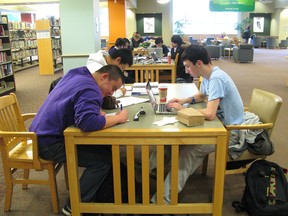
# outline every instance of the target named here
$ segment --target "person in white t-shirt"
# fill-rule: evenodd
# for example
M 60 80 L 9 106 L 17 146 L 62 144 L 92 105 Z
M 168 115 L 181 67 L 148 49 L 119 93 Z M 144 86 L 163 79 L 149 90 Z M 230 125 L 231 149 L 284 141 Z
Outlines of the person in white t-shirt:
M 123 72 L 129 65 L 130 67 L 133 63 L 133 55 L 131 50 L 123 48 L 124 49 L 118 49 L 109 55 L 109 53 L 103 50 L 101 50 L 96 53 L 94 53 L 90 54 L 88 59 L 86 65 L 89 71 L 92 73 L 98 70 L 102 67 L 109 64 L 115 65 L 118 66 Z M 121 88 L 116 91 L 115 91 L 113 95 L 117 98 L 122 96 L 126 94 L 126 90 L 125 88 Z M 128 78 L 125 73 L 125 79 L 129 79 Z

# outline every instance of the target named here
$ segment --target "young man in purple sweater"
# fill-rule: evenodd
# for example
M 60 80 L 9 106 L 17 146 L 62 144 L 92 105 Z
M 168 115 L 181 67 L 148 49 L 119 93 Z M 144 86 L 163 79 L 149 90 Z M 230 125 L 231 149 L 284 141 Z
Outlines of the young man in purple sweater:
M 63 133 L 67 127 L 74 125 L 85 132 L 100 130 L 121 123 L 127 122 L 128 116 L 128 110 L 120 110 L 115 116 L 105 116 L 105 114 L 101 109 L 103 98 L 105 96 L 111 95 L 122 86 L 124 78 L 123 72 L 116 65 L 107 65 L 92 74 L 86 67 L 82 67 L 70 70 L 61 80 L 47 97 L 30 126 L 30 131 L 37 133 L 38 141 L 39 154 L 41 158 L 58 162 L 62 162 L 66 160 L 64 136 Z M 110 148 L 106 146 L 81 145 L 77 147 L 78 155 L 78 163 L 80 167 L 86 167 L 80 179 L 80 189 L 82 202 L 92 202 L 95 198 L 96 193 L 110 170 L 112 161 Z M 65 215 L 72 215 L 69 200 L 62 211 Z

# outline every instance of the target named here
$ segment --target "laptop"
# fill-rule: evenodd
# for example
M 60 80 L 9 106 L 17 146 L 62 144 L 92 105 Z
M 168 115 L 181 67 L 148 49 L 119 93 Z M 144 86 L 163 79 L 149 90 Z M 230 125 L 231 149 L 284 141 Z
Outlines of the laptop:
M 155 114 L 160 115 L 176 115 L 177 113 L 177 111 L 168 111 L 166 107 L 166 103 L 157 103 L 155 96 L 153 93 L 152 88 L 149 82 L 147 82 L 146 86 L 146 90 L 149 97 L 150 102 L 152 106 L 153 111 L 154 109 Z
M 152 53 L 150 54 L 152 58 L 155 63 L 162 63 L 162 60 L 161 59 L 157 57 L 155 53 Z
M 148 54 L 150 57 L 151 53 L 155 53 L 157 57 L 161 59 L 163 56 L 163 48 L 161 47 L 149 47 L 148 49 L 147 47 Z

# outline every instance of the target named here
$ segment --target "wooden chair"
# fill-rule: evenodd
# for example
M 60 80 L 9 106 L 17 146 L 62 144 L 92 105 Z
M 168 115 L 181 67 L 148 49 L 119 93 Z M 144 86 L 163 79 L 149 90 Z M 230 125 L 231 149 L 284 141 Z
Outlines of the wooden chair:
M 227 125 L 225 126 L 228 132 L 228 138 L 231 130 L 244 130 L 248 129 L 253 130 L 263 129 L 267 130 L 269 136 L 270 138 L 280 109 L 282 104 L 282 98 L 272 93 L 258 89 L 254 89 L 252 95 L 250 102 L 249 107 L 244 109 L 250 112 L 254 113 L 260 117 L 261 124 L 249 125 Z M 263 159 L 267 157 L 263 155 L 257 155 L 250 152 L 247 149 L 240 157 L 235 160 L 230 159 L 227 154 L 226 162 L 227 160 L 227 165 L 225 173 L 230 174 L 242 173 L 246 172 L 248 168 L 247 165 L 257 159 Z M 207 171 L 208 159 L 208 155 L 203 162 L 202 171 L 202 175 L 206 175 Z
M 48 185 L 50 187 L 53 212 L 55 213 L 59 213 L 58 197 L 56 179 L 56 175 L 62 166 L 62 162 L 57 164 L 51 161 L 40 159 L 38 155 L 38 150 L 37 135 L 32 132 L 27 132 L 24 123 L 24 121 L 37 115 L 34 113 L 25 114 L 21 115 L 19 104 L 15 94 L 11 93 L 12 94 L 0 97 L 0 147 L 2 158 L 6 189 L 5 192 L 4 211 L 9 211 L 11 207 L 13 188 L 14 184 L 22 184 L 22 189 L 27 189 L 28 184 Z M 29 177 L 29 173 L 31 169 L 38 171 L 48 170 L 48 180 L 30 179 Z M 23 178 L 14 178 L 12 174 L 18 169 L 24 169 Z M 67 175 L 66 166 L 64 166 L 65 176 L 66 179 Z M 66 180 L 66 186 L 68 187 L 68 183 Z
M 159 75 L 159 78 L 160 82 L 172 82 L 171 77 L 171 71 L 161 71 Z M 177 53 L 175 57 L 174 64 L 176 65 L 174 65 L 176 73 L 176 75 L 177 77 L 177 65 L 179 57 L 179 53 Z M 176 77 L 175 78 L 176 81 Z
M 200 88 L 202 83 L 202 77 L 201 75 L 198 79 L 197 87 L 200 92 Z

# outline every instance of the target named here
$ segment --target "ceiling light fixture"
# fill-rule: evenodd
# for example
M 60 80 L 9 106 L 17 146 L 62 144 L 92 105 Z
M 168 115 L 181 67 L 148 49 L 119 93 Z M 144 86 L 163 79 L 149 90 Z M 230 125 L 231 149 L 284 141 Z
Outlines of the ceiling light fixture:
M 171 1 L 169 0 L 157 0 L 157 3 L 164 4 L 169 3 Z
M 274 0 L 260 0 L 261 3 L 265 4 L 269 4 L 274 2 Z

